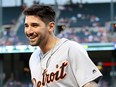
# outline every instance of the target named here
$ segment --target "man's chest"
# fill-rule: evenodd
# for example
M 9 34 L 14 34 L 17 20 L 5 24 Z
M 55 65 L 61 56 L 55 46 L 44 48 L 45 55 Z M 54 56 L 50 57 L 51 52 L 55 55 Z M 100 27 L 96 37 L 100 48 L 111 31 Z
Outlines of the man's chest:
M 33 84 L 34 84 L 38 85 L 35 87 L 43 87 L 47 84 L 48 84 L 59 81 L 59 80 L 63 80 L 67 75 L 68 71 L 67 70 L 69 63 L 66 56 L 59 56 L 57 60 L 55 57 L 56 56 L 52 56 L 50 60 L 49 57 L 39 62 L 37 66 L 35 64 L 35 69 L 32 70 L 32 80 Z

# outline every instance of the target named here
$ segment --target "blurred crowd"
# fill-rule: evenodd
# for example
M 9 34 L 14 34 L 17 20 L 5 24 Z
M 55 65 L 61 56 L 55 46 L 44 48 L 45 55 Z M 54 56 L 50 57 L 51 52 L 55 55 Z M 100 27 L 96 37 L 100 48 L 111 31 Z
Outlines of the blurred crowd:
M 72 28 L 67 28 L 63 29 L 59 34 L 56 35 L 60 38 L 64 38 L 63 37 L 67 38 L 71 40 L 74 40 L 80 43 L 96 43 L 111 42 L 116 42 L 116 34 L 114 31 L 113 33 L 108 29 L 105 27 L 93 27 L 83 26 L 85 27 L 82 27 L 78 28 L 80 27 Z M 1 31 L 0 36 L 0 46 L 7 45 L 20 45 L 27 44 L 29 43 L 24 43 L 25 41 L 24 42 L 20 40 L 19 36 L 13 33 L 13 31 L 11 29 L 7 28 L 8 29 L 3 29 L 5 30 Z
M 8 28 L 1 29 L 0 32 L 0 46 L 13 45 L 20 45 L 24 43 L 22 42 L 21 42 L 16 34 L 14 34 L 14 31 L 10 28 L 12 27 L 6 27 Z
M 95 9 L 90 9 L 89 6 L 85 8 L 83 6 L 79 5 L 79 6 L 74 5 L 70 5 L 68 6 L 60 6 L 58 7 L 60 12 L 60 14 L 58 18 L 58 24 L 66 26 L 67 27 L 63 28 L 61 32 L 56 35 L 60 38 L 64 37 L 69 39 L 74 40 L 80 43 L 94 43 L 111 42 L 116 42 L 116 32 L 114 32 L 112 27 L 111 22 L 110 20 L 105 20 L 108 18 L 101 18 L 102 16 L 104 17 L 104 12 L 102 15 L 101 12 L 99 17 L 98 14 L 92 14 L 95 13 L 99 13 L 99 11 L 95 12 L 94 11 L 91 15 L 90 13 Z M 23 36 L 26 37 L 24 35 L 20 35 L 13 32 L 13 27 L 7 27 L 0 30 L 0 46 L 7 45 L 16 45 L 29 44 L 24 42 L 27 42 L 25 41 L 20 40 L 19 36 Z M 114 16 L 114 22 L 116 19 L 115 14 Z M 13 23 L 15 25 L 16 23 L 17 22 Z M 23 8 L 25 6 L 24 4 Z M 36 3 L 38 2 L 33 2 Z M 22 29 L 17 29 L 20 30 Z M 100 10 L 99 8 L 98 10 Z M 78 8 L 75 8 L 76 7 Z
M 59 25 L 63 28 L 62 29 L 57 35 L 57 37 L 62 38 L 64 37 L 69 39 L 72 40 L 76 41 L 80 43 L 103 43 L 112 42 L 116 42 L 116 32 L 114 32 L 112 27 L 111 22 L 110 20 L 106 21 L 104 21 L 105 19 L 98 16 L 99 15 L 93 14 L 88 14 L 90 13 L 85 11 L 85 14 L 84 11 L 81 9 L 83 8 L 82 5 L 79 5 L 80 10 L 84 12 L 80 13 L 79 11 L 78 13 L 79 9 L 77 12 L 75 6 L 73 9 L 72 5 L 68 5 L 70 6 L 66 6 L 68 8 L 66 8 L 63 6 L 59 6 L 60 16 L 58 18 L 58 25 L 61 24 Z M 20 38 L 20 36 L 25 37 L 25 35 L 21 33 L 20 35 L 15 32 L 14 27 L 16 23 L 16 21 L 13 21 L 12 25 L 4 27 L 1 29 L 0 30 L 0 46 L 15 45 L 27 45 L 30 43 L 24 43 L 28 41 L 22 41 Z M 32 87 L 32 82 L 31 84 L 30 79 L 27 79 L 30 81 L 26 82 L 21 82 L 20 80 L 11 78 L 6 82 L 8 83 L 5 83 L 4 87 Z M 109 82 L 108 81 L 103 79 L 99 84 L 99 87 L 111 87 Z M 24 4 L 23 7 L 24 10 L 26 8 L 26 4 Z M 116 16 L 114 16 L 114 20 L 116 20 Z M 104 16 L 104 13 L 100 15 Z M 40 3 L 38 2 L 33 2 L 36 3 Z M 86 10 L 90 10 L 88 9 L 86 8 Z M 22 29 L 17 29 L 20 30 Z M 97 11 L 96 9 L 95 11 Z M 97 13 L 99 13 L 98 11 Z
M 83 27 L 79 28 L 71 28 L 62 30 L 61 33 L 58 34 L 59 39 L 60 38 L 64 37 L 78 42 L 81 43 L 103 43 L 112 42 L 116 42 L 116 33 L 112 33 L 107 29 L 104 27 L 90 27 L 92 28 L 88 27 Z

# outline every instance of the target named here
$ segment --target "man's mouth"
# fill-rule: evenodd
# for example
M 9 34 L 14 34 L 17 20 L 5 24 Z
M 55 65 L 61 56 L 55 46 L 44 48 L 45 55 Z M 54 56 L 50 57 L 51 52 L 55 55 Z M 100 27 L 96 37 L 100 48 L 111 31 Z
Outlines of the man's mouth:
M 36 36 L 29 36 L 28 38 L 30 41 L 34 41 L 36 38 Z

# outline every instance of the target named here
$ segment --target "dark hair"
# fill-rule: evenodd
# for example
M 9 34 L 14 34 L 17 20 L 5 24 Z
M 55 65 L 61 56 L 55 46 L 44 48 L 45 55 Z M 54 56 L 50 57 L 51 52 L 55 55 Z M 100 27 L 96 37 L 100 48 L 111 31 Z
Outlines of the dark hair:
M 55 21 L 55 12 L 51 6 L 39 5 L 40 4 L 35 4 L 30 7 L 25 9 L 23 13 L 25 14 L 23 15 L 31 15 L 39 17 L 42 21 L 46 23 L 46 24 L 50 22 Z

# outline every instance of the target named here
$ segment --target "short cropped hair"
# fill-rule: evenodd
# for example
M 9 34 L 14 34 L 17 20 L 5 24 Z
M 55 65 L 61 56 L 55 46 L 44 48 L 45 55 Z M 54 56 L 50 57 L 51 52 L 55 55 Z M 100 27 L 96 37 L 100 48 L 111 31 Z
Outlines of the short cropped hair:
M 50 22 L 55 21 L 55 13 L 54 9 L 50 6 L 40 5 L 39 4 L 35 4 L 31 6 L 30 7 L 25 9 L 23 13 L 24 13 L 25 16 L 29 16 L 29 15 L 38 17 L 46 24 L 48 24 Z

